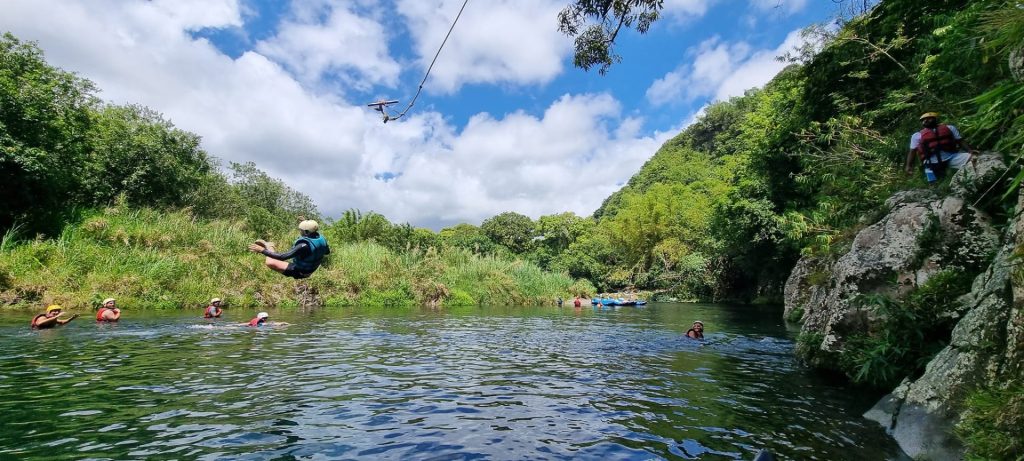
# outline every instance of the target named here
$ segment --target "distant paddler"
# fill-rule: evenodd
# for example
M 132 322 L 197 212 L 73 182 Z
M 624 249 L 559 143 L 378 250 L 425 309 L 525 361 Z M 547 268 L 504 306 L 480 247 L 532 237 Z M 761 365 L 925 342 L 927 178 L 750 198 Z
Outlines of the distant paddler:
M 120 309 L 116 307 L 116 302 L 114 298 L 107 298 L 102 303 L 101 308 L 97 311 L 96 320 L 98 322 L 115 322 L 119 321 L 121 314 Z
M 301 279 L 309 277 L 321 264 L 324 257 L 330 253 L 330 249 L 326 240 L 319 232 L 319 227 L 317 222 L 313 220 L 305 220 L 299 223 L 300 236 L 295 242 L 290 250 L 284 253 L 277 253 L 272 244 L 259 239 L 248 246 L 249 251 L 266 255 L 265 263 L 267 267 L 286 276 Z M 292 259 L 291 263 L 286 261 Z
M 68 318 L 59 318 L 64 315 L 64 313 L 61 306 L 55 304 L 47 307 L 45 313 L 36 315 L 31 322 L 31 329 L 47 329 L 66 324 L 78 317 L 77 313 Z

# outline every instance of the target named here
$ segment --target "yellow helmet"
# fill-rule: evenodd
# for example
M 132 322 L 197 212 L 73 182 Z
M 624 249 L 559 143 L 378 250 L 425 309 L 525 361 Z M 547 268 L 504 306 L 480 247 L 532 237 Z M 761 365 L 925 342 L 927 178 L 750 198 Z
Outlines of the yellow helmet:
M 934 118 L 938 119 L 940 115 L 936 112 L 927 112 L 923 114 L 922 114 L 919 119 L 923 120 L 927 118 Z
M 61 306 L 59 305 L 54 304 L 47 307 L 46 312 L 48 313 L 55 310 L 63 310 Z

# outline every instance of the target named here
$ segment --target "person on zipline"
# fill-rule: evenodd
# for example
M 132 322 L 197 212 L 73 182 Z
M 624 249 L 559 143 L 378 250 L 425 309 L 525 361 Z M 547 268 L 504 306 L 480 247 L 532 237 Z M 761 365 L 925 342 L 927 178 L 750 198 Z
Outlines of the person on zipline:
M 326 240 L 318 231 L 319 227 L 317 222 L 312 220 L 304 220 L 299 224 L 300 236 L 295 242 L 290 250 L 284 253 L 277 253 L 272 244 L 259 239 L 247 247 L 251 251 L 266 256 L 265 263 L 267 267 L 286 276 L 298 279 L 308 278 L 321 264 L 324 257 L 330 253 L 330 249 Z M 292 259 L 291 263 L 286 261 Z
M 939 114 L 934 112 L 928 112 L 921 115 L 922 129 L 912 135 L 905 165 L 906 174 L 912 174 L 912 164 L 915 153 L 921 161 L 926 180 L 931 183 L 943 178 L 948 167 L 959 169 L 969 161 L 976 162 L 974 156 L 975 152 L 961 136 L 955 125 L 939 124 Z

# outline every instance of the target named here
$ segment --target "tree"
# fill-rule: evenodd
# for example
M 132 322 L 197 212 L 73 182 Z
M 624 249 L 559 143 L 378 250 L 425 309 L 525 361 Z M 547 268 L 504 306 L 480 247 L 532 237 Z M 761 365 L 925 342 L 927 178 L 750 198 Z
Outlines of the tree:
M 189 193 L 211 172 L 211 162 L 206 152 L 201 149 L 199 136 L 176 128 L 158 113 L 143 106 L 129 105 L 125 106 L 106 106 L 99 110 L 89 137 L 92 148 L 89 158 L 83 185 L 95 204 L 110 203 L 115 197 L 123 196 L 129 205 L 163 207 L 184 206 Z
M 278 179 L 271 177 L 259 169 L 251 162 L 242 164 L 231 162 L 230 167 L 232 174 L 231 181 L 233 188 L 239 195 L 246 209 L 246 221 L 251 230 L 263 235 L 267 235 L 293 228 L 299 217 L 310 219 L 319 219 L 319 212 L 309 197 L 293 189 Z
M 578 0 L 565 8 L 558 14 L 559 31 L 575 39 L 574 66 L 586 70 L 597 65 L 599 74 L 604 75 L 613 64 L 621 61 L 621 57 L 613 51 L 614 43 L 622 29 L 633 27 L 641 34 L 646 33 L 652 23 L 658 19 L 660 11 L 663 7 L 664 0 Z
M 534 225 L 533 221 L 527 216 L 513 212 L 505 212 L 488 219 L 483 222 L 480 227 L 481 231 L 492 241 L 507 248 L 515 254 L 523 254 L 527 252 L 533 247 Z
M 20 41 L 11 34 L 4 34 L 0 39 L 0 198 L 0 229 L 8 229 L 20 220 L 30 232 L 56 231 L 60 223 L 60 217 L 81 202 L 78 195 L 83 161 L 88 148 L 87 135 L 92 125 L 92 109 L 98 102 L 93 83 L 48 65 L 37 45 Z
M 494 252 L 495 248 L 494 242 L 485 235 L 479 227 L 464 223 L 461 223 L 449 228 L 445 228 L 440 231 L 440 237 L 442 242 L 446 245 L 453 247 L 466 249 L 478 254 L 490 254 Z

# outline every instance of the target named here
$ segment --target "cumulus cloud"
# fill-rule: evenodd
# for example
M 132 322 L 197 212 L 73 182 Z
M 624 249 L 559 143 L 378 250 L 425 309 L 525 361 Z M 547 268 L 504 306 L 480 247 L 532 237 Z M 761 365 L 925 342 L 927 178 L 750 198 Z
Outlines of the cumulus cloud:
M 293 16 L 279 25 L 276 35 L 257 44 L 255 51 L 281 64 L 309 86 L 319 84 L 323 78 L 338 79 L 344 86 L 366 91 L 374 85 L 393 86 L 397 84 L 400 71 L 399 63 L 389 55 L 388 44 L 389 34 L 381 23 L 371 17 L 358 14 L 354 9 L 356 5 L 328 3 L 315 10 L 308 4 L 298 4 L 294 7 Z
M 692 61 L 682 65 L 653 82 L 646 92 L 647 99 L 654 106 L 682 102 L 690 102 L 703 98 L 709 98 L 713 100 L 723 100 L 740 95 L 748 89 L 762 86 L 770 80 L 787 65 L 775 58 L 799 47 L 805 40 L 798 31 L 791 31 L 781 45 L 773 49 L 755 50 L 746 42 L 724 43 L 717 37 L 706 40 L 691 52 Z
M 664 3 L 662 13 L 670 17 L 680 18 L 697 17 L 703 16 L 707 11 L 713 0 L 665 0 Z
M 569 210 L 585 216 L 632 175 L 673 132 L 639 135 L 642 120 L 623 115 L 620 103 L 608 94 L 563 95 L 538 116 L 519 111 L 502 114 L 478 113 L 464 126 L 456 126 L 437 112 L 419 111 L 386 126 L 367 108 L 311 89 L 288 65 L 314 72 L 335 65 L 299 60 L 285 65 L 256 50 L 231 58 L 189 30 L 238 27 L 244 20 L 235 1 L 204 2 L 92 0 L 84 3 L 59 0 L 19 0 L 6 2 L 0 26 L 24 39 L 38 41 L 51 63 L 94 80 L 109 101 L 140 103 L 162 112 L 179 127 L 203 135 L 203 148 L 226 161 L 251 162 L 311 196 L 322 210 L 333 217 L 349 207 L 380 212 L 393 220 L 437 228 L 460 222 L 475 222 L 504 211 L 515 211 L 535 217 Z M 528 65 L 524 57 L 502 57 L 503 66 Z M 351 11 L 333 9 L 325 24 L 337 15 L 352 21 Z M 358 41 L 344 43 L 343 52 L 357 53 Z M 481 59 L 482 48 L 458 59 Z M 314 24 L 297 13 L 292 24 Z M 529 36 L 499 33 L 530 44 Z M 512 24 L 533 16 L 517 12 Z M 449 84 L 468 81 L 449 74 Z M 469 26 L 469 38 L 480 32 Z M 512 10 L 511 2 L 498 7 Z M 538 54 L 557 52 L 543 48 Z
M 493 0 L 486 3 L 469 3 L 447 43 L 439 56 L 428 81 L 427 91 L 453 93 L 466 84 L 512 84 L 516 85 L 545 84 L 563 71 L 563 59 L 570 52 L 571 42 L 557 30 L 555 19 L 564 3 L 551 0 Z M 413 41 L 419 67 L 426 71 L 463 3 L 458 0 L 423 1 L 419 0 L 399 0 L 397 4 L 399 12 L 405 19 Z

